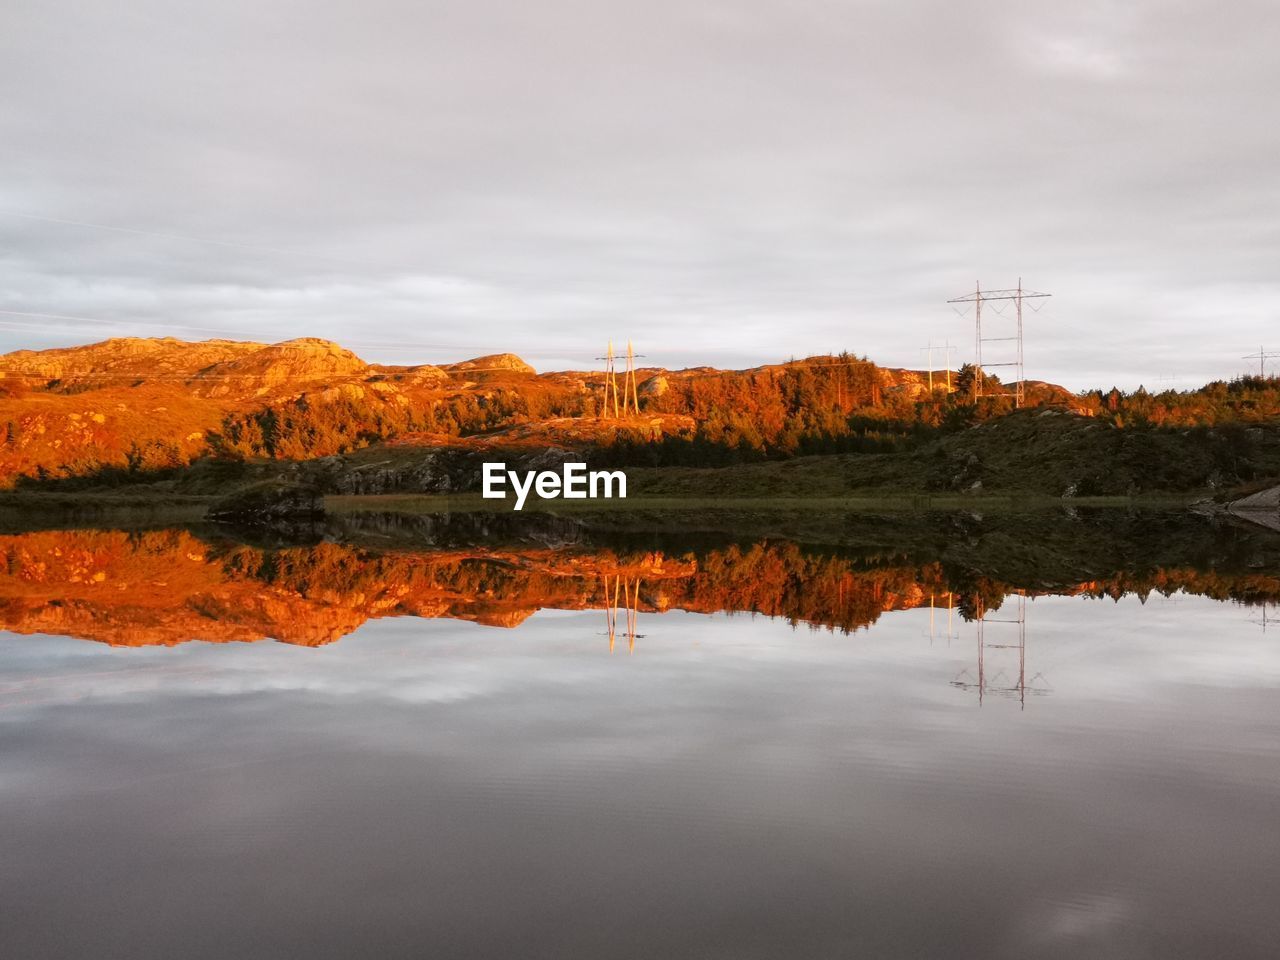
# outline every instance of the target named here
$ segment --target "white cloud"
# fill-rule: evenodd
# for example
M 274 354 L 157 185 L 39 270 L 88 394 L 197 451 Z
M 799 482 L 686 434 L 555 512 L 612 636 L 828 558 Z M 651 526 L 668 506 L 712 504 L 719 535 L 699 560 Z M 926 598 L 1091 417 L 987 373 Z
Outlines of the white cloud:
M 142 231 L 130 233 L 0 215 L 0 309 L 116 320 L 120 332 L 154 333 L 151 323 L 272 338 L 317 334 L 347 341 L 374 360 L 445 361 L 496 350 L 517 350 L 542 369 L 578 364 L 598 353 L 601 334 L 634 337 L 656 364 L 748 364 L 843 348 L 893 363 L 915 363 L 929 338 L 969 342 L 943 302 L 978 279 L 997 286 L 1023 279 L 1050 292 L 1072 335 L 1036 331 L 1028 341 L 1029 374 L 1081 386 L 1149 380 L 1140 356 L 1117 357 L 1114 331 L 1176 340 L 1204 376 L 1229 376 L 1273 323 L 1260 305 L 1279 301 L 1279 129 L 1265 122 L 1280 66 L 1264 39 L 1280 26 L 1280 8 L 1261 0 L 1232 4 L 981 2 L 746 4 L 539 4 L 536 17 L 516 5 L 454 2 L 329 4 L 304 20 L 277 3 L 224 3 L 186 12 L 141 0 L 127 17 L 78 3 L 9 4 L 0 20 L 0 135 L 15 148 L 0 154 L 0 209 Z M 0 316 L 0 349 L 87 340 L 96 326 L 54 320 L 34 328 Z M 1160 302 L 1179 304 L 1175 327 Z

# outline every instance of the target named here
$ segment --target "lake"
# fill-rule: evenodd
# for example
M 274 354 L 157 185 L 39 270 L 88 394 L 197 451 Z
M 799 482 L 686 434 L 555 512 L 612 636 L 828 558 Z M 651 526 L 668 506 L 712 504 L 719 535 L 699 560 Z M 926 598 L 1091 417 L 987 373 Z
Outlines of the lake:
M 586 531 L 552 518 L 500 530 L 501 520 L 377 520 L 309 536 L 252 536 L 200 529 L 10 531 L 0 537 L 0 948 L 7 957 L 941 957 L 1240 958 L 1277 956 L 1280 877 L 1280 536 L 1226 524 L 1129 515 L 1060 518 L 1013 541 L 1016 519 L 937 516 L 895 541 L 892 518 L 832 521 L 839 543 L 735 532 Z

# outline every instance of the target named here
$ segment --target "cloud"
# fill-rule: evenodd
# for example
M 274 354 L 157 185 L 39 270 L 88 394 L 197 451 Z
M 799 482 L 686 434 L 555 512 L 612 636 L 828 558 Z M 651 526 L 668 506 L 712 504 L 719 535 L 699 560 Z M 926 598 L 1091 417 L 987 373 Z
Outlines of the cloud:
M 1280 26 L 1280 8 L 1254 0 L 1223 9 L 1206 1 L 1112 4 L 886 2 L 600 3 L 549 0 L 533 9 L 491 2 L 327 4 L 322 10 L 236 0 L 191 11 L 142 0 L 121 9 L 61 1 L 9 4 L 0 15 L 0 134 L 0 210 L 72 222 L 0 214 L 0 310 L 92 318 L 79 325 L 0 314 L 0 350 L 94 339 L 95 332 L 190 335 L 333 336 L 377 361 L 438 362 L 501 349 L 520 352 L 542 369 L 589 363 L 605 337 L 633 338 L 657 364 L 749 364 L 844 348 L 890 363 L 915 364 L 929 338 L 968 345 L 970 333 L 943 303 L 979 280 L 996 287 L 1018 280 L 1056 295 L 1049 311 L 1027 334 L 1028 374 L 1081 386 L 1146 383 L 1173 370 L 1191 379 L 1233 375 L 1273 324 L 1280 209 L 1279 131 L 1263 122 L 1280 70 L 1264 39 Z

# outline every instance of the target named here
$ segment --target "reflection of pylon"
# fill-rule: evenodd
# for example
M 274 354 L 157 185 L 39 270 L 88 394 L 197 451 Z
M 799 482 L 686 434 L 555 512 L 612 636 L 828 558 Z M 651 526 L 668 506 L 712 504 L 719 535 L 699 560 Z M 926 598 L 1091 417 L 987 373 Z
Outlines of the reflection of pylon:
M 1051 690 L 1042 674 L 1038 673 L 1028 680 L 1026 673 L 1026 597 L 1023 591 L 1016 595 L 1016 612 L 1013 618 L 988 618 L 982 599 L 978 597 L 975 624 L 977 644 L 977 669 L 976 680 L 966 667 L 952 682 L 952 686 L 968 690 L 977 690 L 980 706 L 988 694 L 1017 697 L 1021 709 L 1025 708 L 1026 694 L 1043 695 Z M 1018 654 L 1018 672 L 1016 682 L 1008 685 L 1005 668 L 1001 668 L 992 676 L 987 675 L 986 650 L 1016 650 Z M 1016 640 L 1012 642 L 994 643 L 986 639 L 986 624 L 1012 625 L 1017 628 Z M 1038 680 L 1043 686 L 1035 686 Z
M 1269 615 L 1269 606 L 1265 601 L 1261 605 L 1261 610 L 1260 617 L 1254 617 L 1248 618 L 1249 622 L 1260 625 L 1265 634 L 1269 626 L 1274 627 L 1280 626 L 1280 619 L 1273 614 Z
M 638 394 L 638 383 L 636 375 L 635 360 L 642 355 L 635 354 L 632 342 L 628 340 L 627 345 L 622 387 L 620 392 L 618 384 L 617 359 L 610 339 L 605 356 L 595 358 L 605 362 L 604 404 L 602 414 L 608 416 L 611 405 L 614 418 L 633 414 L 639 415 Z
M 947 613 L 945 633 L 941 635 L 947 642 L 948 648 L 953 639 L 958 639 L 958 634 L 953 632 L 954 594 L 949 590 L 946 594 L 946 609 Z M 930 647 L 939 636 L 935 627 L 936 594 L 930 593 L 930 612 L 928 636 Z
M 619 575 L 611 578 L 607 574 L 603 576 L 604 584 L 605 608 L 607 632 L 610 652 L 614 651 L 617 634 L 617 618 L 620 597 L 626 614 L 625 629 L 629 653 L 634 653 L 635 639 L 644 637 L 637 633 L 639 592 L 641 582 L 638 577 L 634 582 Z

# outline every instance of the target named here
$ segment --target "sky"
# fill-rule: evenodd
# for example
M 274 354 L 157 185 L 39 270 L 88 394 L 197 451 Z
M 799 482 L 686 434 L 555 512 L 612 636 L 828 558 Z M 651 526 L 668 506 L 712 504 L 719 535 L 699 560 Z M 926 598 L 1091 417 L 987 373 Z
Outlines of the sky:
M 1026 321 L 1027 376 L 1075 387 L 1183 387 L 1244 372 L 1261 344 L 1280 352 L 1280 124 L 1273 123 L 1280 80 L 1280 5 L 1271 0 L 1079 0 L 724 0 L 445 0 L 326 2 L 230 0 L 207 4 L 6 0 L 0 21 L 0 351 L 68 345 L 124 335 L 279 340 L 306 335 L 335 339 L 374 363 L 446 362 L 498 351 L 515 351 L 541 370 L 592 367 L 608 341 L 633 339 L 646 364 L 746 366 L 844 349 L 889 365 L 924 366 L 927 343 L 952 343 L 954 365 L 973 359 L 973 322 L 945 302 L 975 288 L 1017 285 L 1053 294 Z M 1009 317 L 989 315 L 988 335 L 1000 336 Z

